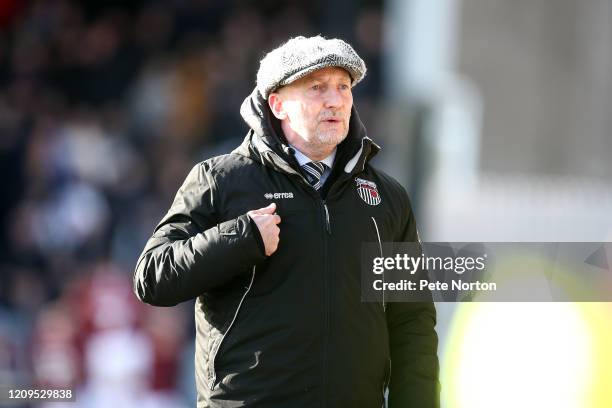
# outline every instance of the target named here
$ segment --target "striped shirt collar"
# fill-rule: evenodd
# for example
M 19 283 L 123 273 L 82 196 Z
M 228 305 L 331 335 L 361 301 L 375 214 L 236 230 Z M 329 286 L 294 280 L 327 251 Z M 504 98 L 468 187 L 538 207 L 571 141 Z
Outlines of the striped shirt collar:
M 289 146 L 294 149 L 295 153 L 295 157 L 298 162 L 300 166 L 302 166 L 307 163 L 313 161 L 305 155 L 292 145 Z M 324 163 L 330 170 L 333 166 L 333 165 L 337 150 L 335 147 L 331 154 L 324 159 L 319 162 Z

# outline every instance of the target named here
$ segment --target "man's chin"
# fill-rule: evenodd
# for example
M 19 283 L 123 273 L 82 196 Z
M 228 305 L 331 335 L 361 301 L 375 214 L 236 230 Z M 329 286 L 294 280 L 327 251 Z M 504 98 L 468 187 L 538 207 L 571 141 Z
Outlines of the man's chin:
M 318 139 L 321 144 L 327 145 L 331 145 L 335 146 L 339 144 L 346 138 L 347 134 L 348 133 L 334 132 L 330 132 L 328 133 L 323 133 L 318 136 Z

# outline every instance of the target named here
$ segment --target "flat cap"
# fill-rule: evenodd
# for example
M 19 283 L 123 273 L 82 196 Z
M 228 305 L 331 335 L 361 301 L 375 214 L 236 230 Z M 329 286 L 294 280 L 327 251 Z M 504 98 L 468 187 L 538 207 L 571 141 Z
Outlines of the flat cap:
M 270 93 L 279 88 L 305 76 L 319 69 L 327 67 L 340 67 L 344 69 L 350 74 L 353 86 L 362 80 L 367 70 L 364 62 L 349 44 L 339 39 L 327 39 L 321 36 L 308 37 L 300 36 L 290 39 L 282 45 L 268 53 L 260 62 L 260 66 L 257 75 L 257 87 L 260 94 L 267 100 Z

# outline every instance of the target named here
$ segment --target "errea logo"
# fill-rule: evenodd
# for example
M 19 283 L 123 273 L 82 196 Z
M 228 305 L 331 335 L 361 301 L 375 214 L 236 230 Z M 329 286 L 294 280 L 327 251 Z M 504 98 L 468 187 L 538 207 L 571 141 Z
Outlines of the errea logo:
M 283 192 L 279 193 L 265 193 L 264 196 L 267 199 L 290 199 L 294 198 L 294 196 L 292 192 Z

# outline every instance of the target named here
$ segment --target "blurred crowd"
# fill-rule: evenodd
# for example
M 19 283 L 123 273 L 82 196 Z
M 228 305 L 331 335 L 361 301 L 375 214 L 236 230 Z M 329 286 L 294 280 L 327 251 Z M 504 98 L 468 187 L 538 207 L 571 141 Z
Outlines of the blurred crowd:
M 247 130 L 237 110 L 253 87 L 258 62 L 265 52 L 294 35 L 328 34 L 322 24 L 325 7 L 316 1 L 208 1 L 202 0 L 81 2 L 64 0 L 15 1 L 3 0 L 0 12 L 0 184 L 2 191 L 0 227 L 0 385 L 74 386 L 81 406 L 193 406 L 193 311 L 190 303 L 173 308 L 156 308 L 139 304 L 131 291 L 131 276 L 137 257 L 156 224 L 168 208 L 179 185 L 194 164 L 216 154 L 228 152 L 241 141 Z M 369 69 L 367 80 L 355 90 L 355 99 L 367 124 L 380 93 L 381 2 L 353 2 L 355 22 L 344 36 L 365 59 Z

